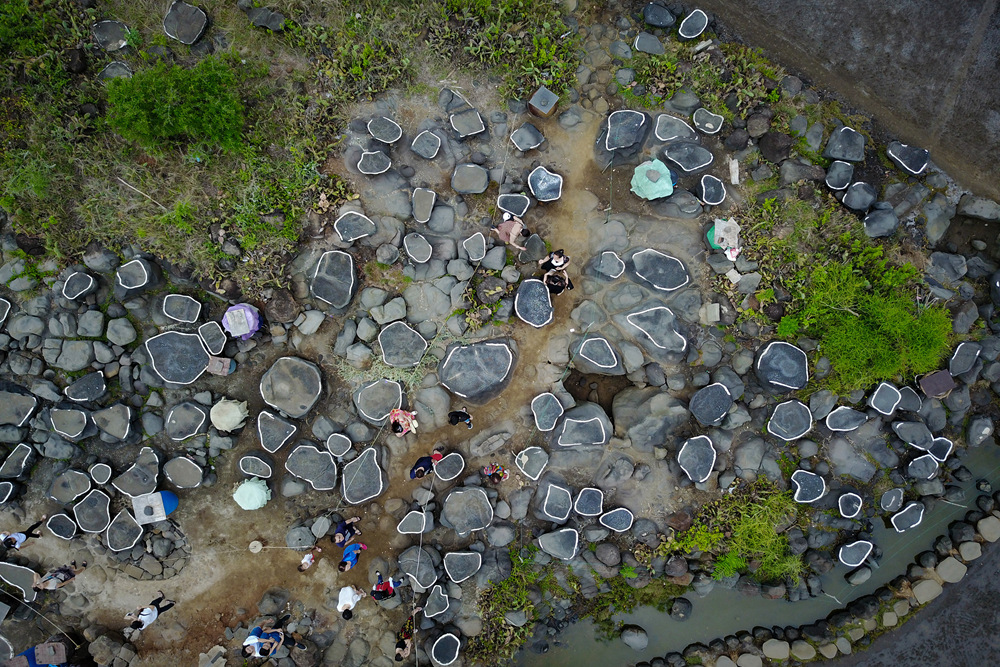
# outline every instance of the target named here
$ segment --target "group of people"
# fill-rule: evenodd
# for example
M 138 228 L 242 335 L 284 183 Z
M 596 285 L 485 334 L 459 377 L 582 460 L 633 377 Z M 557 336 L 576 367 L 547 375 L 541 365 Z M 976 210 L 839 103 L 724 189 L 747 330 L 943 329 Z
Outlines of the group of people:
M 400 408 L 394 408 L 389 414 L 388 419 L 391 431 L 398 437 L 402 437 L 411 432 L 415 433 L 419 424 L 416 419 L 417 412 L 404 410 Z M 473 429 L 472 416 L 468 413 L 467 409 L 464 407 L 459 410 L 449 412 L 448 417 L 449 423 L 453 426 L 464 423 L 468 429 Z
M 542 277 L 542 281 L 553 295 L 560 294 L 567 289 L 572 290 L 574 286 L 566 271 L 566 266 L 570 263 L 570 258 L 566 256 L 563 249 L 557 249 L 538 261 L 540 268 L 545 272 Z M 506 211 L 502 217 L 502 221 L 496 226 L 491 228 L 503 243 L 523 251 L 528 249 L 518 244 L 518 240 L 523 237 L 529 237 L 530 233 L 526 228 L 521 218 Z

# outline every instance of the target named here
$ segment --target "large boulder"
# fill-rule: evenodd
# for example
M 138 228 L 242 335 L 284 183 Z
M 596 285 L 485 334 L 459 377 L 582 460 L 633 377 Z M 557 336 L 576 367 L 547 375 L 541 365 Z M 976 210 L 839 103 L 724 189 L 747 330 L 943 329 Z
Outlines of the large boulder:
M 450 346 L 438 367 L 438 374 L 441 384 L 450 392 L 474 404 L 484 404 L 497 396 L 508 386 L 517 362 L 517 351 L 514 342 L 509 339 L 493 339 L 465 345 L 455 343 Z
M 612 402 L 612 413 L 615 425 L 615 435 L 619 437 L 627 437 L 639 452 L 651 452 L 654 446 L 668 441 L 675 433 L 689 422 L 690 414 L 679 400 L 657 387 L 629 387 L 618 393 Z

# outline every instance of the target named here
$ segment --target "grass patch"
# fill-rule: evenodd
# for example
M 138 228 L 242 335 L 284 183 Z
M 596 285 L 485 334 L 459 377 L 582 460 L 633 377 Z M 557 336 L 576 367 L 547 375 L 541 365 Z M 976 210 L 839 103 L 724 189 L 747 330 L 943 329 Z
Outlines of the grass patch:
M 560 9 L 561 3 L 556 0 L 445 0 L 435 4 L 431 14 L 426 38 L 428 45 L 447 59 L 462 64 L 498 70 L 503 80 L 500 92 L 505 96 L 525 98 L 543 84 L 559 96 L 567 91 L 574 80 L 579 61 L 577 50 L 577 35 L 563 23 Z
M 602 581 L 611 589 L 591 599 L 580 602 L 577 608 L 581 617 L 588 617 L 595 624 L 599 639 L 608 640 L 616 639 L 621 630 L 622 624 L 614 620 L 615 615 L 630 613 L 640 606 L 654 607 L 662 613 L 667 612 L 674 598 L 681 596 L 687 591 L 686 587 L 679 586 L 661 578 L 653 578 L 648 585 L 640 589 L 631 588 L 625 581 L 624 575 L 608 579 L 603 579 L 595 575 L 599 586 Z

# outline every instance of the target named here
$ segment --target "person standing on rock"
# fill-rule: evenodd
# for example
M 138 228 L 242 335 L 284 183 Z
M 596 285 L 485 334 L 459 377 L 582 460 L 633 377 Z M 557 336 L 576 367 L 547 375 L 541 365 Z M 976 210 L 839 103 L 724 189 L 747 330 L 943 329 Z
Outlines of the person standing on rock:
M 30 526 L 23 532 L 6 533 L 6 532 L 0 533 L 0 541 L 7 550 L 19 550 L 25 543 L 29 539 L 41 537 L 41 533 L 36 531 L 48 517 L 44 514 L 38 521 Z
M 364 598 L 365 594 L 360 588 L 353 586 L 346 586 L 341 589 L 339 593 L 337 610 L 341 612 L 344 619 L 349 621 L 353 615 L 352 610 L 360 600 Z
M 415 625 L 414 620 L 415 614 L 421 611 L 423 607 L 416 607 L 401 628 L 396 634 L 395 657 L 395 662 L 402 662 L 405 658 L 409 656 L 413 646 L 413 637 Z
M 485 476 L 496 485 L 509 478 L 509 471 L 498 463 L 492 462 L 484 467 L 482 471 L 484 476 Z
M 437 446 L 430 455 L 419 458 L 411 469 L 410 474 L 410 479 L 416 479 L 423 478 L 427 473 L 432 472 L 434 467 L 443 457 L 443 448 Z
M 357 564 L 361 549 L 362 550 L 367 550 L 367 545 L 358 543 L 350 545 L 345 548 L 343 558 L 337 567 L 340 572 L 345 572 L 351 569 Z
M 449 422 L 453 427 L 461 423 L 465 423 L 469 429 L 473 429 L 472 422 L 472 416 L 467 412 L 467 408 L 464 406 L 459 410 L 448 412 L 448 418 Z
M 77 568 L 77 563 L 74 559 L 70 565 L 65 565 L 52 569 L 43 576 L 39 575 L 35 573 L 32 587 L 35 591 L 56 590 L 64 586 L 86 569 L 88 563 L 84 560 L 81 566 Z
M 390 411 L 389 417 L 390 427 L 393 433 L 398 437 L 402 437 L 407 433 L 411 431 L 415 433 L 418 426 L 416 418 L 417 413 L 414 411 L 406 411 L 398 408 Z
M 549 253 L 547 256 L 537 261 L 540 267 L 543 271 L 550 271 L 554 269 L 564 269 L 570 263 L 571 258 L 565 255 L 563 249 L 559 249 Z
M 349 519 L 338 522 L 332 539 L 335 545 L 345 548 L 348 544 L 352 542 L 356 536 L 360 536 L 362 533 L 360 529 L 356 528 L 354 524 L 360 521 L 360 517 L 356 516 Z
M 383 581 L 383 577 L 380 571 L 376 571 L 377 583 L 372 588 L 370 595 L 376 602 L 392 598 L 396 595 L 395 589 L 402 585 L 403 581 L 394 582 L 390 576 L 389 581 Z
M 130 627 L 136 630 L 143 630 L 155 621 L 159 615 L 173 607 L 176 603 L 172 600 L 164 600 L 165 596 L 162 591 L 158 591 L 158 598 L 152 601 L 149 605 L 137 608 L 136 610 L 125 615 L 125 620 L 131 620 Z
M 316 554 L 321 553 L 322 549 L 319 547 L 313 547 L 301 560 L 298 571 L 303 572 L 314 564 L 316 558 Z

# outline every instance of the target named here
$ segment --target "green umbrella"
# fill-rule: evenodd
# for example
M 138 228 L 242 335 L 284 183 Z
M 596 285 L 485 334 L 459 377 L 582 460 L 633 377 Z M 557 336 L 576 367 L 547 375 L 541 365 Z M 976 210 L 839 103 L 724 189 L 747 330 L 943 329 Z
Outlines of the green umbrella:
M 234 500 L 245 510 L 254 510 L 265 506 L 271 497 L 271 493 L 265 481 L 259 478 L 255 477 L 242 483 L 236 490 L 233 495 Z
M 658 159 L 641 163 L 635 170 L 631 182 L 631 191 L 640 197 L 649 200 L 667 197 L 673 193 L 672 177 L 668 167 Z

